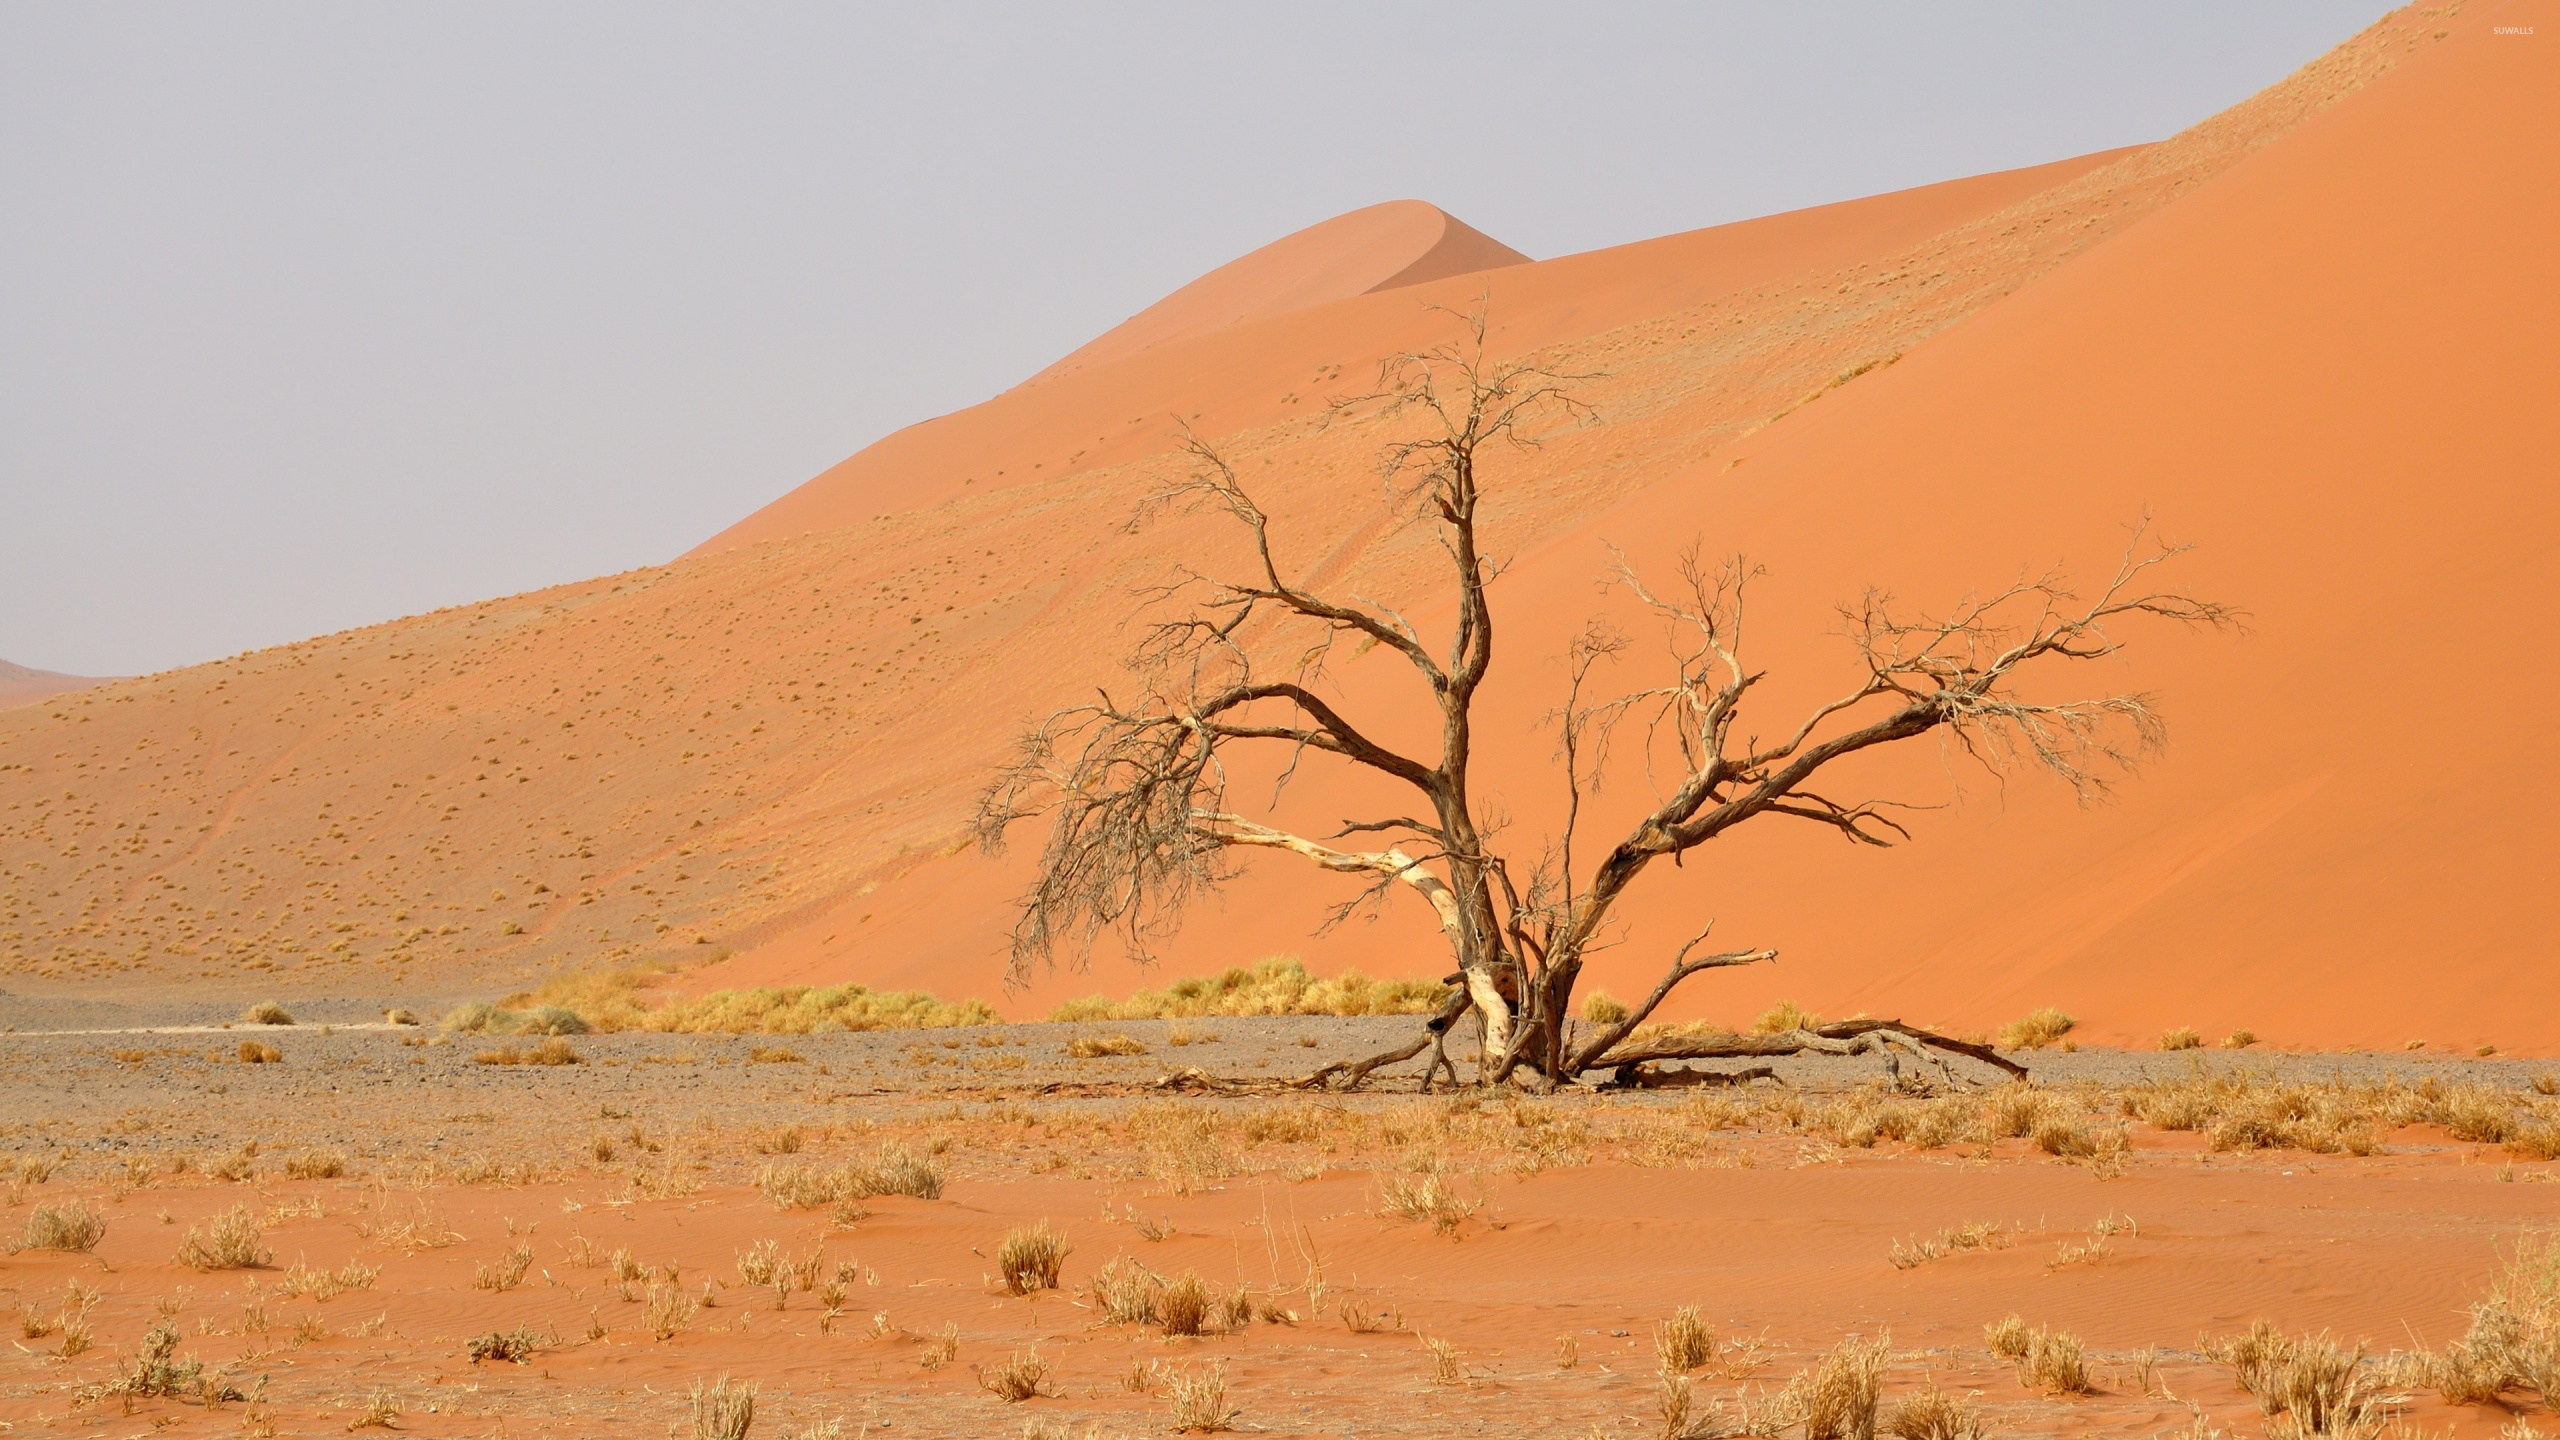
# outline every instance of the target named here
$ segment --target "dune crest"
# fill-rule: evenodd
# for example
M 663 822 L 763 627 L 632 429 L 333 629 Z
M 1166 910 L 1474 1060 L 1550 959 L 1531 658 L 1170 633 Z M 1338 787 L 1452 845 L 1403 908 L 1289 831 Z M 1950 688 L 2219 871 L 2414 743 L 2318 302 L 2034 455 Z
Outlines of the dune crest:
M 105 683 L 109 677 L 86 677 L 39 670 L 0 660 L 0 707 L 24 705 Z
M 1075 371 L 1105 365 L 1160 344 L 1206 335 L 1230 326 L 1352 296 L 1400 288 L 1460 274 L 1530 263 L 1530 258 L 1423 201 L 1398 200 L 1361 208 L 1294 232 L 1193 280 L 1037 374 L 1027 384 L 1038 384 Z

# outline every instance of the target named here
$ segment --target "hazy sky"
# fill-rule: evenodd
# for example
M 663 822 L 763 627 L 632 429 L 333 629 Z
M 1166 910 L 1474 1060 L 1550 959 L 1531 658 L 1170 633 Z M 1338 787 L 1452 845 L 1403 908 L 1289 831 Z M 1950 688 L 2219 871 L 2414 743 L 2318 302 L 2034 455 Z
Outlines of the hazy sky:
M 1387 198 L 1424 198 L 1538 258 L 2165 136 L 2269 84 L 2374 18 L 2378 3 L 1682 4 L 1035 5 L 118 5 L 0 5 L 0 659 L 83 674 L 145 672 L 495 594 L 666 560 L 888 431 L 1001 391 L 1197 274 L 1307 223 Z

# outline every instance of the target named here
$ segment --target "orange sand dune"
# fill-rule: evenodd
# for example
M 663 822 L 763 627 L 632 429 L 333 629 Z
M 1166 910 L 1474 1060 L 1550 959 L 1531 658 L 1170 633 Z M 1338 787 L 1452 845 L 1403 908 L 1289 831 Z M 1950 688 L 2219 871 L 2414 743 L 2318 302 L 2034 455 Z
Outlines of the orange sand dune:
M 1366 207 L 1300 230 L 1192 281 L 1033 377 L 1033 383 L 1118 360 L 1158 344 L 1209 334 L 1232 325 L 1351 296 L 1395 289 L 1462 274 L 1528 263 L 1530 258 L 1422 201 L 1403 200 Z
M 2532 730 L 2556 692 L 2535 654 L 2542 617 L 2560 602 L 2560 504 L 2547 473 L 2560 444 L 2559 280 L 2540 259 L 2560 218 L 2560 132 L 2536 120 L 2560 101 L 2560 65 L 2481 24 L 2466 24 L 2426 60 L 1852 390 L 1652 488 L 1533 555 L 1503 582 L 1513 666 L 1491 702 L 1515 764 L 1532 766 L 1549 743 L 1533 721 L 1555 698 L 1552 657 L 1587 612 L 1605 538 L 1660 576 L 1692 535 L 1771 567 L 1755 597 L 1754 662 L 1772 673 L 1757 702 L 1763 733 L 1855 681 L 1824 607 L 1876 582 L 1927 606 L 2060 559 L 2087 576 L 2110 564 L 2119 526 L 2151 507 L 2168 533 L 2197 543 L 2190 583 L 2251 609 L 2255 634 L 2238 641 L 2148 632 L 2100 684 L 2161 692 L 2176 724 L 2174 749 L 2113 806 L 2078 814 L 2056 786 L 2021 779 L 2001 794 L 1955 758 L 1929 752 L 1871 765 L 1843 789 L 1961 805 L 1917 820 L 1921 843 L 1893 852 L 1854 851 L 1826 833 L 1753 836 L 1646 896 L 1608 980 L 1631 989 L 1707 914 L 1736 942 L 1785 947 L 1784 967 L 1718 984 L 1728 1014 L 1783 994 L 1976 1026 L 2049 1003 L 2089 1018 L 2097 1040 L 2138 1043 L 2180 1023 L 2327 1044 L 2395 1046 L 2408 1039 L 2560 1046 L 2560 896 L 2549 883 L 2556 850 L 2528 821 L 2560 797 Z M 1375 807 L 1329 777 L 1294 787 L 1286 814 L 1308 825 Z M 1247 927 L 1283 929 L 1306 903 L 1257 890 Z M 1533 834 L 1551 807 L 1511 786 L 1500 796 Z M 1622 828 L 1643 786 L 1631 771 L 1608 810 Z M 1381 673 L 1349 687 L 1385 695 L 1401 678 Z
M 105 678 L 77 676 L 33 669 L 0 660 L 0 707 L 30 704 L 51 697 L 105 683 Z
M 2033 782 L 1922 819 L 1918 845 L 1860 857 L 1819 836 L 1748 835 L 1660 891 L 1600 980 L 1623 991 L 1654 968 L 1671 927 L 1714 912 L 1725 934 L 1784 947 L 1785 968 L 1702 991 L 1696 1005 L 1729 1014 L 1783 988 L 1816 1008 L 1892 1008 L 1970 1026 L 2048 1001 L 2080 1009 L 2097 1035 L 2137 1035 L 2165 1018 L 2309 1042 L 2479 1039 L 2560 1049 L 2543 959 L 2545 845 L 2493 820 L 2540 797 L 2520 750 L 2539 681 L 2512 659 L 2550 521 L 2523 469 L 2553 438 L 2529 399 L 2549 389 L 2549 283 L 2521 248 L 2550 221 L 2549 65 L 2465 17 L 2402 12 L 2235 109 L 2155 146 L 1317 303 L 1150 345 L 892 435 L 670 566 L 439 612 L 0 714 L 0 963 L 14 989 L 221 984 L 281 992 L 496 988 L 568 965 L 737 951 L 693 984 L 860 980 L 993 996 L 1020 857 L 990 865 L 962 843 L 971 798 L 1022 719 L 1112 676 L 1137 585 L 1233 555 L 1231 535 L 1192 516 L 1126 523 L 1168 478 L 1177 419 L 1234 456 L 1310 578 L 1429 613 L 1437 571 L 1427 537 L 1390 523 L 1368 464 L 1382 433 L 1322 415 L 1388 352 L 1446 337 L 1442 306 L 1490 298 L 1498 348 L 1580 374 L 1597 418 L 1506 462 L 1491 541 L 1520 564 L 1504 582 L 1506 652 L 1487 722 L 1510 755 L 1542 762 L 1557 641 L 1589 611 L 1601 537 L 1648 559 L 1696 532 L 1770 563 L 1757 645 L 1780 713 L 1841 674 L 1818 634 L 1827 603 L 1882 580 L 1920 601 L 2059 557 L 2088 569 L 2142 502 L 2202 550 L 2195 577 L 2258 614 L 2248 641 L 2144 639 L 2123 676 L 2167 692 L 2179 747 L 2116 808 L 2081 816 Z M 1298 949 L 1317 965 L 1438 972 L 1446 959 L 1406 916 L 1308 939 L 1327 885 L 1264 865 L 1171 953 L 1184 971 Z M 1095 976 L 1046 980 L 1011 1008 L 1134 978 L 1108 956 Z M 1495 785 L 1533 836 L 1546 786 Z M 1356 697 L 1396 691 L 1374 656 L 1341 675 Z M 1290 815 L 1358 798 L 1304 775 Z M 2387 783 L 2355 785 L 2349 750 L 2395 758 Z M 1875 784 L 1946 788 L 1929 766 Z

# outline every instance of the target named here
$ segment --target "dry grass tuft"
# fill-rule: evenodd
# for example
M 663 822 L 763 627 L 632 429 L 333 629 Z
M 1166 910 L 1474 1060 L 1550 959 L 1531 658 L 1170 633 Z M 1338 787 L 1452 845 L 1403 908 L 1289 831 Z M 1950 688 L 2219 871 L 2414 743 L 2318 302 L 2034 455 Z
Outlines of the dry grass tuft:
M 38 1205 L 28 1215 L 18 1249 L 39 1249 L 79 1253 L 91 1252 L 106 1232 L 106 1221 L 98 1209 L 85 1200 L 73 1200 L 60 1205 Z
M 204 1232 L 190 1226 L 175 1257 L 177 1264 L 199 1271 L 257 1268 L 272 1264 L 272 1253 L 261 1245 L 262 1227 L 247 1205 L 239 1205 L 210 1219 Z
M 388 1391 L 378 1391 L 369 1397 L 364 1407 L 346 1427 L 350 1431 L 372 1428 L 392 1429 L 392 1422 L 403 1412 L 401 1402 Z
M 1417 1177 L 1391 1176 L 1381 1181 L 1382 1216 L 1416 1222 L 1428 1221 L 1436 1234 L 1451 1235 L 1483 1204 L 1483 1200 L 1462 1200 L 1443 1175 L 1436 1171 Z
M 566 1040 L 554 1035 L 528 1050 L 511 1044 L 494 1049 L 477 1052 L 473 1057 L 475 1064 L 508 1066 L 521 1065 L 548 1066 L 576 1065 L 584 1063 L 582 1058 Z
M 1999 1044 L 2006 1049 L 2040 1049 L 2061 1041 L 2076 1025 L 2074 1018 L 2056 1008 L 2048 1006 L 2036 1010 L 2002 1027 L 1999 1033 Z
M 252 1040 L 242 1040 L 237 1048 L 237 1056 L 240 1062 L 246 1064 L 267 1064 L 282 1063 L 283 1057 L 281 1050 L 276 1046 Z
M 1883 1372 L 1890 1352 L 1889 1336 L 1879 1335 L 1872 1341 L 1845 1338 L 1818 1362 L 1800 1384 L 1806 1440 L 1873 1440 Z
M 344 1152 L 335 1150 L 305 1150 L 287 1159 L 283 1167 L 290 1178 L 309 1180 L 339 1178 L 347 1173 L 347 1160 Z
M 529 1272 L 534 1256 L 530 1244 L 520 1243 L 504 1255 L 495 1266 L 476 1264 L 472 1288 L 502 1293 L 521 1284 Z
M 1016 1296 L 1058 1288 L 1063 1261 L 1073 1247 L 1044 1221 L 1034 1227 L 1009 1230 L 999 1245 L 997 1261 L 1008 1291 Z
M 1436 1010 L 1449 991 L 1435 980 L 1375 981 L 1352 969 L 1324 981 L 1312 977 L 1295 957 L 1273 956 L 1249 968 L 1235 967 L 1214 976 L 1186 978 L 1162 989 L 1142 989 L 1123 1002 L 1098 995 L 1060 1005 L 1048 1017 L 1055 1022 L 1098 1021 L 1266 1015 L 1389 1015 L 1426 1013 Z
M 493 1360 L 525 1365 L 530 1363 L 543 1340 L 526 1326 L 520 1325 L 509 1331 L 492 1331 L 470 1338 L 465 1347 L 467 1360 L 475 1364 Z
M 2163 1051 L 2173 1051 L 2197 1049 L 2204 1043 L 2201 1034 L 2191 1027 L 2178 1027 L 2163 1032 L 2159 1040 L 2159 1049 Z
M 1610 1026 L 1624 1020 L 1629 1012 L 1627 1006 L 1604 991 L 1595 990 L 1586 999 L 1582 1008 L 1582 1017 L 1586 1022 L 1596 1026 Z
M 1802 1008 L 1791 1000 L 1780 999 L 1754 1019 L 1751 1029 L 1751 1033 L 1766 1035 L 1783 1033 L 1793 1030 L 1810 1028 L 1821 1023 L 1819 1016 Z
M 2246 1028 L 2237 1028 L 2228 1034 L 2222 1043 L 2225 1049 L 2246 1049 L 2255 1045 L 2259 1039 L 2254 1032 Z
M 1203 1371 L 1169 1370 L 1162 1372 L 1171 1405 L 1174 1428 L 1183 1433 L 1217 1433 L 1231 1430 L 1241 1411 L 1227 1403 L 1222 1362 L 1212 1364 Z
M 1035 1349 L 1010 1356 L 1005 1364 L 991 1369 L 979 1369 L 976 1373 L 981 1388 L 1011 1404 L 1052 1393 L 1042 1388 L 1050 1367 Z
M 745 1440 L 753 1423 L 758 1387 L 754 1382 L 733 1382 L 725 1372 L 708 1388 L 697 1378 L 690 1391 L 692 1440 Z
M 292 1015 L 280 1003 L 269 999 L 253 1006 L 243 1015 L 243 1023 L 277 1026 L 290 1026 L 296 1023 Z
M 1980 1249 L 2005 1248 L 2015 1240 L 2012 1231 L 1988 1222 L 1974 1222 L 1940 1231 L 1936 1237 L 1907 1244 L 1896 1242 L 1889 1250 L 1888 1259 L 1893 1268 L 1907 1270 L 1951 1254 Z
M 1446 1339 L 1431 1337 L 1417 1337 L 1431 1358 L 1432 1370 L 1429 1383 L 1438 1386 L 1456 1386 L 1464 1383 L 1465 1378 L 1456 1347 Z
M 1135 1038 L 1125 1034 L 1116 1034 L 1108 1037 L 1081 1036 L 1074 1039 L 1065 1047 L 1065 1053 L 1074 1058 L 1098 1058 L 1147 1054 L 1147 1047 Z
M 685 1290 L 671 1279 L 651 1282 L 647 1295 L 646 1323 L 651 1335 L 659 1341 L 666 1341 L 688 1328 L 699 1308 L 698 1302 Z
M 1162 1285 L 1155 1302 L 1157 1317 L 1166 1336 L 1197 1336 L 1211 1333 L 1215 1298 L 1209 1286 L 1194 1272 L 1186 1271 L 1178 1278 Z
M 1932 1383 L 1926 1391 L 1898 1400 L 1885 1423 L 1885 1431 L 1899 1440 L 1982 1440 L 1984 1432 L 1980 1418 L 1965 1400 L 1947 1395 Z
M 1660 1369 L 1667 1374 L 1685 1374 L 1713 1364 L 1716 1358 L 1717 1342 L 1713 1328 L 1701 1319 L 1696 1306 L 1683 1306 L 1671 1318 L 1658 1324 L 1655 1338 Z
M 2526 1235 L 2506 1257 L 2486 1299 L 2474 1305 L 2469 1330 L 2440 1356 L 2421 1356 L 2424 1372 L 2449 1402 L 2491 1405 L 2507 1390 L 2531 1388 L 2540 1393 L 2547 1407 L 2560 1412 L 2560 1234 Z

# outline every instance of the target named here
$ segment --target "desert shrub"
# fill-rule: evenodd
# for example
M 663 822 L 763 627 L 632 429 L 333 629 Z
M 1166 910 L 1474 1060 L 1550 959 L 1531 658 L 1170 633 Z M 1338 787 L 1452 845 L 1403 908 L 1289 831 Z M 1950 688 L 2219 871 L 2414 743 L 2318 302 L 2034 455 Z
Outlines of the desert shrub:
M 2258 1039 L 2254 1032 L 2245 1028 L 2237 1028 L 2228 1034 L 2223 1043 L 2225 1049 L 2246 1049 L 2256 1044 Z
M 1984 1431 L 1979 1417 L 1965 1400 L 1945 1394 L 1933 1383 L 1925 1392 L 1898 1400 L 1885 1423 L 1885 1431 L 1899 1440 L 1982 1440 Z
M 529 1364 L 542 1340 L 526 1326 L 520 1325 L 509 1332 L 491 1331 L 467 1340 L 465 1349 L 468 1360 L 475 1364 L 493 1360 L 515 1363 L 520 1365 Z
M 2044 1092 L 2033 1088 L 2024 1082 L 2014 1082 L 1997 1088 L 1991 1095 L 1990 1116 L 1993 1133 L 2000 1138 L 2024 1137 L 2032 1134 L 2048 1108 L 2050 1097 Z
M 1186 1433 L 1215 1433 L 1229 1431 L 1242 1411 L 1227 1404 L 1222 1362 L 1212 1364 L 1203 1371 L 1175 1370 L 1166 1372 L 1165 1379 L 1175 1430 Z
M 2521 1158 L 2537 1160 L 2560 1159 L 2560 1123 L 2538 1120 L 2520 1122 L 2510 1134 L 2505 1143 L 2509 1152 Z
M 289 1177 L 306 1180 L 338 1178 L 346 1174 L 347 1162 L 343 1152 L 334 1150 L 305 1150 L 287 1159 L 284 1168 Z
M 1163 1284 L 1156 1298 L 1157 1318 L 1167 1336 L 1197 1336 L 1211 1333 L 1215 1298 L 1209 1286 L 1194 1272 L 1186 1270 L 1179 1278 Z
M 2039 1329 L 2032 1332 L 2029 1352 L 2018 1368 L 2022 1383 L 2056 1394 L 2079 1394 L 2089 1392 L 2091 1384 L 2082 1341 L 2066 1332 Z
M 419 1025 L 420 1021 L 414 1012 L 404 1007 L 392 1007 L 384 1011 L 384 1022 L 393 1026 L 412 1027 Z
M 751 1047 L 748 1053 L 748 1063 L 777 1064 L 790 1064 L 805 1063 L 805 1059 L 797 1052 L 786 1047 L 758 1045 Z
M 2013 1362 L 2022 1361 L 2032 1351 L 2034 1333 L 2017 1313 L 2013 1313 L 1985 1327 L 1986 1346 L 1995 1357 Z
M 2014 1050 L 2043 1048 L 2062 1040 L 2076 1025 L 2074 1018 L 2055 1008 L 2049 1006 L 2038 1009 L 2003 1026 L 1998 1034 L 2001 1047 Z
M 754 1382 L 733 1382 L 725 1373 L 708 1388 L 697 1378 L 690 1391 L 692 1440 L 746 1440 L 753 1422 L 758 1388 Z
M 1311 976 L 1296 957 L 1274 955 L 1247 967 L 1234 967 L 1216 975 L 1185 978 L 1161 989 L 1141 989 L 1122 1002 L 1097 995 L 1058 1006 L 1048 1018 L 1060 1022 L 1265 1015 L 1386 1015 L 1427 1013 L 1439 1008 L 1449 989 L 1435 980 L 1378 981 L 1351 969 L 1323 981 Z
M 238 1044 L 237 1053 L 239 1061 L 246 1064 L 261 1064 L 282 1063 L 283 1056 L 279 1048 L 273 1045 L 251 1040 L 243 1040 Z
M 131 1397 L 194 1396 L 212 1401 L 241 1398 L 238 1392 L 218 1381 L 207 1383 L 204 1379 L 202 1361 L 177 1359 L 174 1351 L 181 1337 L 175 1323 L 164 1318 L 145 1334 L 128 1369 L 105 1387 L 109 1393 Z
M 59 1205 L 38 1205 L 29 1214 L 22 1235 L 20 1249 L 43 1249 L 77 1253 L 92 1251 L 105 1234 L 106 1221 L 100 1212 L 86 1200 L 75 1200 Z
M 1845 1338 L 1820 1360 L 1798 1384 L 1806 1440 L 1873 1440 L 1883 1371 L 1889 1354 L 1889 1337 L 1879 1336 L 1871 1342 Z
M 2159 1041 L 2159 1048 L 2163 1051 L 2174 1051 L 2196 1049 L 2204 1044 L 2201 1035 L 2191 1027 L 2178 1027 L 2163 1032 Z
M 530 1048 L 521 1048 L 512 1044 L 475 1053 L 473 1062 L 482 1065 L 511 1066 L 517 1065 L 554 1066 L 583 1064 L 583 1059 L 567 1041 L 555 1035 Z
M 1100 1268 L 1088 1286 L 1088 1302 L 1107 1324 L 1154 1324 L 1160 1319 L 1163 1278 L 1145 1266 L 1125 1257 L 1116 1257 Z
M 1008 1403 L 1016 1403 L 1050 1393 L 1043 1388 L 1050 1366 L 1035 1348 L 1026 1353 L 1014 1353 L 1003 1365 L 976 1372 L 982 1388 Z
M 534 1257 L 530 1245 L 521 1243 L 504 1255 L 495 1266 L 475 1264 L 473 1288 L 502 1293 L 522 1283 L 529 1271 Z
M 1041 1290 L 1058 1288 L 1062 1262 L 1073 1248 L 1044 1221 L 1035 1227 L 1010 1229 L 1000 1243 L 996 1260 L 1010 1294 L 1025 1295 Z
M 1714 1363 L 1717 1343 L 1713 1328 L 1701 1319 L 1697 1307 L 1684 1305 L 1669 1319 L 1657 1325 L 1656 1340 L 1659 1365 L 1664 1373 L 1683 1374 Z
M 1625 1005 L 1604 991 L 1595 990 L 1586 999 L 1582 1008 L 1582 1015 L 1585 1021 L 1596 1026 L 1611 1026 L 1624 1020 L 1629 1012 Z
M 1751 1027 L 1752 1033 L 1765 1035 L 1782 1033 L 1797 1029 L 1806 1029 L 1820 1024 L 1820 1017 L 1802 1008 L 1791 1000 L 1780 999 L 1756 1017 Z
M 1080 1036 L 1070 1041 L 1064 1052 L 1075 1058 L 1096 1058 L 1147 1054 L 1147 1046 L 1127 1034 L 1116 1034 L 1108 1037 Z
M 261 1245 L 262 1226 L 245 1203 L 211 1217 L 203 1231 L 190 1226 L 175 1257 L 176 1263 L 198 1271 L 256 1268 L 272 1264 L 272 1254 Z
M 698 1302 L 671 1278 L 652 1282 L 648 1290 L 646 1312 L 648 1327 L 653 1337 L 661 1341 L 668 1340 L 689 1326 L 698 1309 Z
M 2447 1093 L 2441 1103 L 2442 1122 L 2452 1138 L 2483 1143 L 2498 1143 L 2506 1140 L 2516 1131 L 2516 1119 L 2511 1099 L 2503 1093 L 2477 1085 L 2463 1085 Z
M 1430 1223 L 1436 1234 L 1452 1235 L 1484 1202 L 1462 1199 L 1443 1175 L 1434 1171 L 1418 1177 L 1391 1176 L 1381 1181 L 1382 1215 L 1403 1220 Z
M 278 1026 L 289 1026 L 295 1023 L 294 1018 L 281 1004 L 273 1000 L 267 1000 L 252 1006 L 243 1017 L 244 1023 Z

